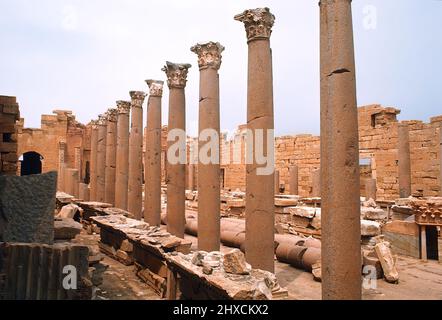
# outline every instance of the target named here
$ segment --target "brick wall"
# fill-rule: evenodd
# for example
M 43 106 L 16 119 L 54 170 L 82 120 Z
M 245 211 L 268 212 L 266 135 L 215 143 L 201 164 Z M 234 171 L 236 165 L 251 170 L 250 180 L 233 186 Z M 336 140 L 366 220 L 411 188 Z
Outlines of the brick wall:
M 18 104 L 15 97 L 0 96 L 0 171 L 0 175 L 15 175 L 17 171 L 17 163 L 18 159 L 17 152 L 17 127 L 16 122 L 20 117 Z

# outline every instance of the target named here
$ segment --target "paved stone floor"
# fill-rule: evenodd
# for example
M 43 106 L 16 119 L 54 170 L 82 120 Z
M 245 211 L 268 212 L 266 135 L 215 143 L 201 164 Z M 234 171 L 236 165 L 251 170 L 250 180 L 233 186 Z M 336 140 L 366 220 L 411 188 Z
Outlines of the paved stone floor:
M 381 279 L 377 281 L 377 289 L 363 290 L 363 299 L 370 300 L 401 300 L 406 299 L 427 300 L 442 300 L 442 264 L 435 261 L 424 262 L 416 259 L 400 256 L 398 260 L 398 269 L 400 276 L 400 284 L 390 284 Z M 160 299 L 153 290 L 136 277 L 133 266 L 128 267 L 106 256 L 104 263 L 108 264 L 109 268 L 104 275 L 104 280 L 97 293 L 97 299 L 124 300 L 156 300 Z M 314 281 L 311 274 L 276 261 L 276 273 L 281 285 L 289 290 L 289 298 L 295 300 L 310 300 L 321 299 L 321 284 Z M 90 245 L 97 245 L 99 238 L 98 234 L 91 236 L 83 234 L 76 238 L 78 242 Z M 185 236 L 193 242 L 193 249 L 197 248 L 197 238 L 190 236 Z M 230 250 L 230 248 L 222 246 L 222 251 Z

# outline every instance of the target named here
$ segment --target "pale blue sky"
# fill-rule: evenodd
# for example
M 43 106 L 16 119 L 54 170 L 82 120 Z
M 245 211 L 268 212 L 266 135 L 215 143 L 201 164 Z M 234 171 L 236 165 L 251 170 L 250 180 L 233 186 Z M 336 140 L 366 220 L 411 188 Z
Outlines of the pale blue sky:
M 198 117 L 198 72 L 196 55 L 189 48 L 197 42 L 212 40 L 221 42 L 226 48 L 220 73 L 221 81 L 221 125 L 224 130 L 232 130 L 246 121 L 247 69 L 247 48 L 245 32 L 242 24 L 233 20 L 233 16 L 248 8 L 268 6 L 276 17 L 272 41 L 274 69 L 275 123 L 277 134 L 319 133 L 319 10 L 317 0 L 260 0 L 160 0 L 0 0 L 0 38 L 2 42 L 0 65 L 0 94 L 16 95 L 27 127 L 39 127 L 41 114 L 50 114 L 55 109 L 72 109 L 83 124 L 114 105 L 116 100 L 129 99 L 129 90 L 148 90 L 143 80 L 151 78 L 166 79 L 161 69 L 166 60 L 192 63 L 187 90 L 187 121 L 190 134 L 196 133 Z M 353 0 L 354 28 L 357 68 L 358 105 L 378 103 L 403 109 L 399 119 L 417 119 L 427 121 L 433 115 L 442 114 L 441 58 L 442 0 Z M 375 29 L 367 28 L 367 14 L 375 8 L 377 17 Z M 168 89 L 163 100 L 163 122 L 167 123 Z

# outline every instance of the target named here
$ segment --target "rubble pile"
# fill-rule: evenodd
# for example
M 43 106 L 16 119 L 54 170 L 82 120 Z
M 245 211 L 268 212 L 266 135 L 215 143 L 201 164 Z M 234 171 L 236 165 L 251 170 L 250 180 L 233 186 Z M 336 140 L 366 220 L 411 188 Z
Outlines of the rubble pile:
M 288 296 L 288 292 L 280 287 L 274 274 L 269 272 L 257 269 L 253 269 L 246 263 L 244 254 L 239 249 L 235 249 L 227 253 L 198 251 L 191 254 L 186 254 L 175 252 L 167 254 L 168 263 L 179 267 L 189 273 L 196 276 L 209 285 L 221 291 L 228 297 L 235 300 L 262 300 L 283 299 Z

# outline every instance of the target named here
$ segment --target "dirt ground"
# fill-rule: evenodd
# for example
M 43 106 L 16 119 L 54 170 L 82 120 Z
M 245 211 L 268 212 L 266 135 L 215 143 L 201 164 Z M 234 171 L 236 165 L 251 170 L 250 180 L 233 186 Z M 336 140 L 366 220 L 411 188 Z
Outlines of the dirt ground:
M 363 299 L 368 300 L 442 300 L 442 264 L 435 261 L 424 262 L 417 259 L 399 256 L 397 262 L 397 266 L 400 276 L 399 284 L 390 284 L 381 279 L 376 282 L 377 289 L 363 290 Z M 102 263 L 110 265 L 103 277 L 103 283 L 96 292 L 96 299 L 101 300 L 160 300 L 159 296 L 135 275 L 133 266 L 126 266 L 106 256 Z M 314 300 L 321 299 L 321 283 L 314 281 L 311 273 L 296 269 L 286 264 L 276 261 L 276 274 L 281 286 L 289 290 L 289 300 Z M 77 242 L 98 247 L 99 236 L 82 234 L 77 237 Z M 197 248 L 197 238 L 190 236 L 185 236 L 193 242 L 192 250 Z M 231 249 L 223 246 L 221 251 L 226 251 Z

